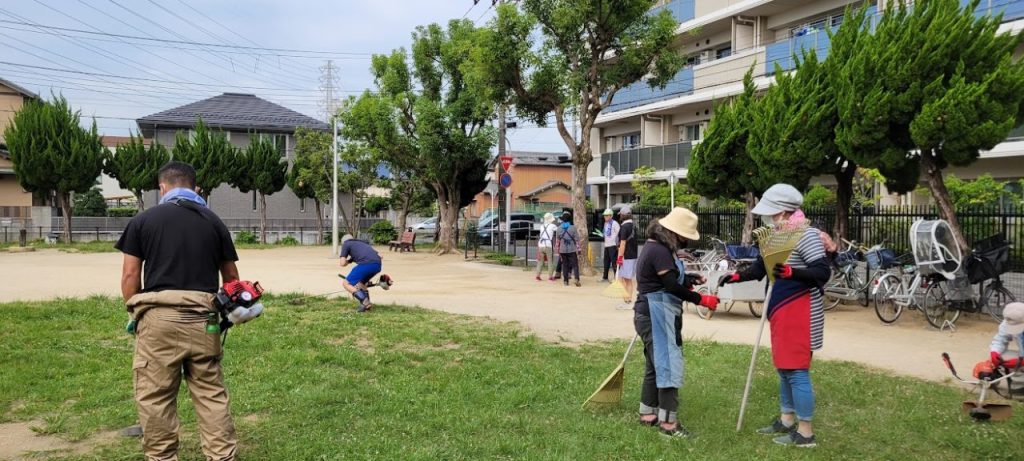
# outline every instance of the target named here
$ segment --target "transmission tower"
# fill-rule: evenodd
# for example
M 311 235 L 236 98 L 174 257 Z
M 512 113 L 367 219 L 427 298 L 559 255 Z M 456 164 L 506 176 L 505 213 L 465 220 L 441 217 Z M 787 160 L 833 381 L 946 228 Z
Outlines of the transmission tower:
M 336 113 L 339 106 L 338 91 L 339 68 L 333 64 L 333 60 L 328 60 L 324 65 L 319 68 L 321 72 L 319 89 L 322 92 L 323 98 L 318 104 L 325 121 L 330 122 L 330 120 Z

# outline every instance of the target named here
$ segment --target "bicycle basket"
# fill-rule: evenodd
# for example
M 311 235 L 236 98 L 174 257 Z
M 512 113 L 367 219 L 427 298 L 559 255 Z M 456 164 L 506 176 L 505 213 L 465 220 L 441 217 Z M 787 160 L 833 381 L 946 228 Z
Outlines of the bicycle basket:
M 882 248 L 867 251 L 866 256 L 865 254 L 868 266 L 871 270 L 886 269 L 893 267 L 897 264 L 896 256 L 893 250 Z
M 975 243 L 974 250 L 967 261 L 966 270 L 970 283 L 974 284 L 995 278 L 1008 270 L 1009 262 L 1009 244 L 1001 234 L 987 238 Z
M 847 250 L 849 251 L 837 252 L 835 259 L 836 264 L 840 267 L 845 267 L 856 263 L 858 259 L 858 255 L 857 250 Z
M 758 247 L 750 245 L 751 246 L 739 245 L 726 245 L 726 252 L 729 259 L 736 260 L 750 260 L 757 259 L 760 255 Z

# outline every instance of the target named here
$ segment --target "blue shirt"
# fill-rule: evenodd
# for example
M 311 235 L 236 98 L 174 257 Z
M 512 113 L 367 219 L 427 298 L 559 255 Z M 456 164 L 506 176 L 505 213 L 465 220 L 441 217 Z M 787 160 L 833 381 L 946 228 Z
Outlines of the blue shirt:
M 380 255 L 374 250 L 370 244 L 362 240 L 350 239 L 343 244 L 339 254 L 342 259 L 350 257 L 355 264 L 379 263 L 382 261 Z

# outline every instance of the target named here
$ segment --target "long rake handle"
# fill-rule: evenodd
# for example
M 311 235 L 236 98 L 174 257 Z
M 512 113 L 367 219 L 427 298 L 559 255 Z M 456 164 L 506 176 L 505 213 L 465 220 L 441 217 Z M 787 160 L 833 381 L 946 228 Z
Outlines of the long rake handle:
M 631 351 L 631 350 L 639 337 L 639 335 L 634 335 L 634 336 L 627 349 L 622 360 L 623 363 L 625 363 Z
M 736 431 L 739 432 L 742 428 L 745 412 L 751 388 L 756 362 L 758 352 L 760 345 L 764 327 L 767 318 L 768 306 L 774 284 L 770 285 L 765 298 L 755 342 L 753 348 L 751 360 L 748 371 L 737 422 Z

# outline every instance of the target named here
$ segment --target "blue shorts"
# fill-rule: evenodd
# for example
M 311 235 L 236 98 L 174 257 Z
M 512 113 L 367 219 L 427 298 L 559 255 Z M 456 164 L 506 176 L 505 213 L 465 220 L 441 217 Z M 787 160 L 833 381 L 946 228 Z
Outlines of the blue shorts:
M 346 277 L 346 280 L 349 284 L 354 286 L 360 283 L 368 283 L 372 277 L 379 273 L 382 269 L 382 265 L 379 263 L 373 263 L 357 264 Z

